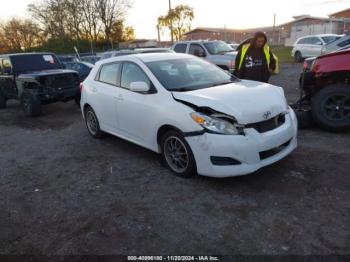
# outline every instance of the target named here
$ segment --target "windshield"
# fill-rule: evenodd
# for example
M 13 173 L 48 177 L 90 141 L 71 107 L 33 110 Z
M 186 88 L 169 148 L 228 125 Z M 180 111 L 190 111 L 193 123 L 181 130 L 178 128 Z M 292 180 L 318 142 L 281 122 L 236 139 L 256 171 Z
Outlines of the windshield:
M 165 88 L 170 91 L 188 91 L 212 87 L 214 86 L 231 83 L 239 80 L 233 76 L 232 76 L 216 66 L 204 60 L 196 58 L 184 58 L 182 59 L 177 59 L 160 61 L 145 63 L 148 67 Z
M 220 41 L 214 41 L 216 42 L 212 42 L 204 43 L 204 44 L 210 54 L 214 55 L 219 54 L 230 52 L 234 51 L 229 45 L 224 42 Z
M 325 36 L 327 37 L 322 37 L 323 41 L 327 44 L 328 44 L 341 38 L 340 36 Z
M 58 69 L 62 69 L 63 67 L 55 55 L 51 54 L 29 54 L 25 55 L 16 55 L 11 57 L 11 61 L 15 72 L 26 72 L 42 70 Z

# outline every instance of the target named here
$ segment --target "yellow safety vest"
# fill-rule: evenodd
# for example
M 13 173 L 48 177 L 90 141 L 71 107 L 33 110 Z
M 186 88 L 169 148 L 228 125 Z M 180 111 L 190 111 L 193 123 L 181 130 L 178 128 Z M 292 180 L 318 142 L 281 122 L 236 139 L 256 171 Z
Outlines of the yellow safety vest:
M 241 49 L 241 53 L 240 62 L 238 68 L 240 70 L 243 64 L 245 57 L 250 46 L 249 42 L 248 44 L 243 45 Z M 271 59 L 270 52 L 270 47 L 266 44 L 264 47 L 264 52 L 266 59 L 268 67 L 270 66 Z M 279 64 L 278 57 L 274 54 L 273 53 L 273 58 L 274 58 L 276 62 L 276 66 L 274 72 L 273 70 L 273 74 L 278 74 L 279 72 Z

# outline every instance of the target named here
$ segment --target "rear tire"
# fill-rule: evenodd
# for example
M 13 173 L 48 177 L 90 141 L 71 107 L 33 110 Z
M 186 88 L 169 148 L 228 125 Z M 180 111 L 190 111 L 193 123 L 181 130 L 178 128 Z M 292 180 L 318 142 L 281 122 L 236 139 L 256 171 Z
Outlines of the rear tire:
M 302 55 L 300 51 L 296 51 L 294 55 L 295 61 L 296 62 L 302 62 L 303 60 L 303 59 Z
M 86 108 L 84 113 L 86 126 L 90 135 L 94 138 L 102 138 L 104 134 L 103 131 L 101 131 L 100 127 L 99 122 L 95 113 L 93 109 L 90 106 Z
M 350 88 L 345 86 L 344 84 L 334 84 L 326 87 L 320 90 L 312 99 L 312 114 L 315 121 L 319 126 L 329 131 L 337 132 L 344 131 L 350 129 Z
M 0 109 L 5 109 L 7 106 L 7 100 L 0 92 Z
M 181 133 L 175 130 L 171 130 L 164 134 L 161 140 L 162 160 L 165 165 L 177 176 L 184 178 L 188 178 L 196 174 L 196 165 L 194 157 L 191 149 L 187 142 Z
M 22 95 L 21 98 L 21 104 L 23 109 L 26 116 L 33 117 L 39 116 L 41 113 L 41 102 L 40 100 L 35 93 L 31 92 L 32 91 L 25 90 Z

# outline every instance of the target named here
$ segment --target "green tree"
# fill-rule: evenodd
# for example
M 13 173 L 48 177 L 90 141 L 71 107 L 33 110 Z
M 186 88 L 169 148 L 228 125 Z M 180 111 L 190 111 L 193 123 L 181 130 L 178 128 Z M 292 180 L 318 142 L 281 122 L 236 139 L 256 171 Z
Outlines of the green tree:
M 194 18 L 194 13 L 193 8 L 187 5 L 179 5 L 167 12 L 167 15 L 158 17 L 158 24 L 161 30 L 162 29 L 167 28 L 171 31 L 171 23 L 172 25 L 172 33 L 175 37 L 176 40 L 180 40 L 185 32 L 189 31 L 191 27 L 191 24 Z

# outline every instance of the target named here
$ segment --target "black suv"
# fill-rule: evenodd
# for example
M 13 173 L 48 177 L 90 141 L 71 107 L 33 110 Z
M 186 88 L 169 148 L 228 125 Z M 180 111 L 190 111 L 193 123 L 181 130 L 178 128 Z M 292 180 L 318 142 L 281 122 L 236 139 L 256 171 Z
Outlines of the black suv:
M 27 53 L 25 54 L 14 54 L 0 55 L 0 109 L 6 108 L 6 103 L 8 99 L 16 99 L 20 100 L 26 116 L 37 116 L 41 114 L 41 105 L 52 103 L 59 101 L 67 102 L 74 99 L 78 102 L 80 101 L 80 82 L 77 72 L 70 70 L 66 70 L 54 53 Z

